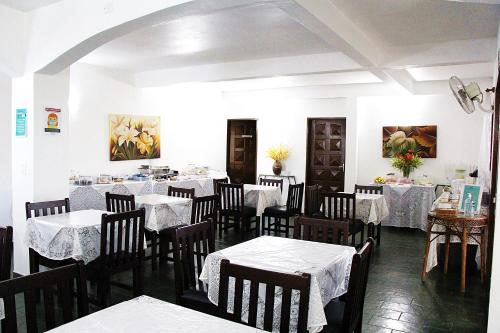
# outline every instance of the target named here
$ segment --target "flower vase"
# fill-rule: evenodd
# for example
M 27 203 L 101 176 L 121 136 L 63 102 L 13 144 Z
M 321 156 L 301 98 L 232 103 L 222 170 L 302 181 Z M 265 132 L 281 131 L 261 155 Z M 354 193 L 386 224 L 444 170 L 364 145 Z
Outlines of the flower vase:
M 277 161 L 277 159 L 273 164 L 272 170 L 273 168 L 273 173 L 277 176 L 279 176 L 281 174 L 282 170 L 282 166 L 281 161 Z

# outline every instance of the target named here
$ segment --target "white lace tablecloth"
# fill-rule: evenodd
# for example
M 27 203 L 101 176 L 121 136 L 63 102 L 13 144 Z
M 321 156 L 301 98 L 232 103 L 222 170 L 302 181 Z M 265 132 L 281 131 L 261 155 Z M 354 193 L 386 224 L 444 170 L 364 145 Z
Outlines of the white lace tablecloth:
M 389 211 L 384 195 L 378 194 L 356 193 L 356 211 L 355 218 L 361 220 L 364 224 L 372 223 L 376 225 L 382 223 L 380 222 L 389 215 Z M 334 206 L 332 198 L 331 208 L 332 206 L 332 210 Z M 327 199 L 325 197 L 325 204 Z
M 389 217 L 383 221 L 383 226 L 391 226 L 417 228 L 427 232 L 427 215 L 431 210 L 435 197 L 434 186 L 410 185 L 392 185 L 385 184 L 383 187 L 384 194 L 389 210 Z
M 266 208 L 271 206 L 282 205 L 281 190 L 277 187 L 260 185 L 248 184 L 244 184 L 244 200 L 245 206 L 254 207 L 257 211 L 257 216 L 261 216 Z
M 181 333 L 206 332 L 207 333 L 247 333 L 261 331 L 254 328 L 226 320 L 146 296 L 141 296 L 134 299 L 117 304 L 61 326 L 49 331 L 53 333 L 85 333 L 89 332 L 98 333 L 102 332 L 111 333 L 130 333 L 137 332 L 160 333 L 170 332 Z
M 62 260 L 72 258 L 78 260 L 82 260 L 87 263 L 97 258 L 100 252 L 100 239 L 101 215 L 109 212 L 98 210 L 82 210 L 79 211 L 47 216 L 34 217 L 27 220 L 27 225 L 25 237 L 25 245 L 26 245 L 45 257 L 55 260 Z
M 136 204 L 136 208 L 145 208 L 146 212 L 146 229 L 157 232 L 167 228 L 183 224 L 190 224 L 191 217 L 192 199 L 174 197 L 170 196 L 155 194 L 147 194 L 149 195 L 136 196 L 135 200 Z
M 324 307 L 329 301 L 344 294 L 347 290 L 352 259 L 355 252 L 354 247 L 336 245 L 277 237 L 263 236 L 216 252 L 208 254 L 199 279 L 208 285 L 208 297 L 212 303 L 217 304 L 218 300 L 220 273 L 220 263 L 223 258 L 237 264 L 284 273 L 310 273 L 312 277 L 311 283 L 308 322 L 308 332 L 319 332 L 326 323 Z M 263 306 L 265 298 L 265 287 L 261 285 L 259 289 L 259 312 L 257 327 L 263 327 Z M 275 295 L 275 314 L 273 331 L 279 331 L 279 322 L 281 298 L 280 292 L 278 290 Z M 290 331 L 296 331 L 296 327 L 298 312 L 298 303 L 297 294 L 292 299 L 292 317 Z M 234 281 L 230 285 L 229 308 L 231 312 L 234 291 Z M 243 318 L 248 318 L 248 297 L 244 297 L 244 305 L 246 301 L 246 310 L 243 314 Z M 249 295 L 249 286 L 247 283 L 244 288 L 245 294 Z

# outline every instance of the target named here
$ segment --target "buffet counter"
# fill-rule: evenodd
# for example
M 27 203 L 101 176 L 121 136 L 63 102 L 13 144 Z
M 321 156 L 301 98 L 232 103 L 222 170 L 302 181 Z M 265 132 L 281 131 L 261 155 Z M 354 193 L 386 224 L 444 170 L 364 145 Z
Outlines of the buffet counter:
M 168 187 L 171 186 L 183 188 L 195 188 L 195 196 L 204 196 L 213 194 L 213 179 L 217 177 L 201 176 L 179 176 L 177 180 L 155 181 L 156 180 L 140 181 L 124 181 L 119 183 L 86 185 L 84 186 L 71 185 L 69 195 L 70 203 L 72 211 L 91 209 L 106 210 L 105 195 L 106 192 L 121 194 L 133 195 L 158 194 L 167 195 Z

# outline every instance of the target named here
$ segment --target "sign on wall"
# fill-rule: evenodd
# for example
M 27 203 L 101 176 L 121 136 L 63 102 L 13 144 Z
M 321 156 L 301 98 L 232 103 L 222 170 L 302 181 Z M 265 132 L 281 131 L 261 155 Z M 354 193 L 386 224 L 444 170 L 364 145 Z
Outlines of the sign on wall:
M 59 115 L 61 111 L 61 109 L 57 108 L 52 108 L 46 107 L 45 110 L 48 114 L 47 115 L 47 127 L 45 128 L 45 132 L 48 133 L 60 133 L 61 131 L 60 126 Z
M 16 109 L 16 136 L 27 136 L 27 109 L 23 108 L 21 109 Z

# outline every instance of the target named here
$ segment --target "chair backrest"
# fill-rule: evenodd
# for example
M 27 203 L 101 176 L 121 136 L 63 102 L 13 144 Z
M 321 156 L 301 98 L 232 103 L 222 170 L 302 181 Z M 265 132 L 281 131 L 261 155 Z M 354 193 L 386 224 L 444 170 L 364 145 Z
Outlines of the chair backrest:
M 311 241 L 343 245 L 348 245 L 349 229 L 349 222 L 345 221 L 338 221 L 327 219 L 310 218 L 301 216 L 294 221 L 294 231 L 293 238 Z
M 266 331 L 273 331 L 273 325 L 275 297 L 275 291 L 276 287 L 282 287 L 281 301 L 280 332 L 290 332 L 290 317 L 291 313 L 298 311 L 297 332 L 306 332 L 308 315 L 310 287 L 311 275 L 305 273 L 300 275 L 283 273 L 264 270 L 230 263 L 227 259 L 222 259 L 220 269 L 220 277 L 218 306 L 219 316 L 226 319 L 256 327 L 259 301 L 259 283 L 266 284 L 264 310 L 264 325 L 263 329 Z M 243 297 L 244 284 L 248 283 L 250 292 L 248 303 L 249 309 L 247 322 L 242 322 Z M 229 278 L 235 278 L 234 299 L 234 308 L 232 312 L 228 311 L 227 307 L 229 295 Z M 298 296 L 296 292 L 300 292 L 300 299 L 298 302 L 298 309 L 292 309 L 292 298 L 296 302 Z
M 219 195 L 209 195 L 211 196 L 194 197 L 192 205 L 191 224 L 199 223 L 210 219 L 214 221 L 216 220 L 216 210 L 219 200 Z
M 144 244 L 145 222 L 145 208 L 128 212 L 113 214 L 103 214 L 101 224 L 100 255 L 99 259 L 102 269 L 117 271 L 128 269 L 143 264 L 144 258 Z
M 184 290 L 204 290 L 204 285 L 198 278 L 201 273 L 206 257 L 211 253 L 215 251 L 215 246 L 213 226 L 213 220 L 207 221 L 188 226 L 182 227 L 175 229 L 175 235 L 173 240 L 176 295 L 178 301 Z
M 360 251 L 353 256 L 349 281 L 348 290 L 346 296 L 346 303 L 343 320 L 343 332 L 353 332 L 358 323 L 362 318 L 365 297 L 368 278 L 369 266 L 374 244 L 374 240 L 370 237 Z
M 213 188 L 214 194 L 221 194 L 217 191 L 219 190 L 218 185 L 220 183 L 229 183 L 229 181 L 228 177 L 224 177 L 226 178 L 214 179 L 213 180 Z
M 288 190 L 288 194 L 286 206 L 287 206 L 287 211 L 290 213 L 297 214 L 301 214 L 303 196 L 304 188 L 304 183 L 299 183 L 301 184 L 290 184 Z
M 322 197 L 319 189 L 319 185 L 315 184 L 316 185 L 306 186 L 305 189 L 305 208 L 304 215 L 307 216 L 312 216 L 315 214 L 319 214 L 321 211 L 321 197 Z
M 135 195 L 112 194 L 114 193 L 105 192 L 106 204 L 106 209 L 108 212 L 121 213 L 130 211 L 135 210 Z
M 13 243 L 12 239 L 13 235 L 13 228 L 9 226 L 5 228 L 0 228 L 0 281 L 7 280 L 11 278 L 11 268 L 13 249 Z
M 260 178 L 259 181 L 259 185 L 278 187 L 279 187 L 282 192 L 283 190 L 283 179 L 276 179 L 264 178 Z
M 38 332 L 37 313 L 37 296 L 40 289 L 43 291 L 42 303 L 44 308 L 45 330 L 55 328 L 60 322 L 58 314 L 62 310 L 62 322 L 66 323 L 78 318 L 88 315 L 89 311 L 86 281 L 83 262 L 77 262 L 77 263 L 53 269 L 47 271 L 24 276 L 0 282 L 0 298 L 4 299 L 5 318 L 2 322 L 2 332 L 17 333 L 16 294 L 24 293 L 24 305 L 26 321 L 26 332 Z M 73 287 L 76 280 L 77 291 L 76 295 L 77 303 L 77 316 L 73 319 L 74 292 Z M 59 299 L 54 301 L 54 287 L 57 287 L 58 291 Z M 57 304 L 61 304 L 61 309 L 56 309 Z
M 236 184 L 218 183 L 218 192 L 220 196 L 220 201 L 219 206 L 220 210 L 224 213 L 239 213 L 243 212 L 244 206 L 244 193 L 243 184 Z
M 383 194 L 383 186 L 377 185 L 361 185 L 355 184 L 355 193 L 359 193 L 376 194 Z
M 170 186 L 169 185 L 167 195 L 170 196 L 184 198 L 193 199 L 195 195 L 195 189 L 193 188 L 185 189 L 187 188 L 181 188 Z
M 326 217 L 330 219 L 339 220 L 350 220 L 352 223 L 355 219 L 356 203 L 355 193 L 346 193 L 328 192 L 324 194 L 324 212 Z
M 70 212 L 70 202 L 68 198 L 63 199 L 65 200 L 48 201 L 44 202 L 35 202 L 37 203 L 26 202 L 25 206 L 26 212 L 26 217 L 27 219 L 32 217 L 45 216 L 65 213 L 66 212 Z

